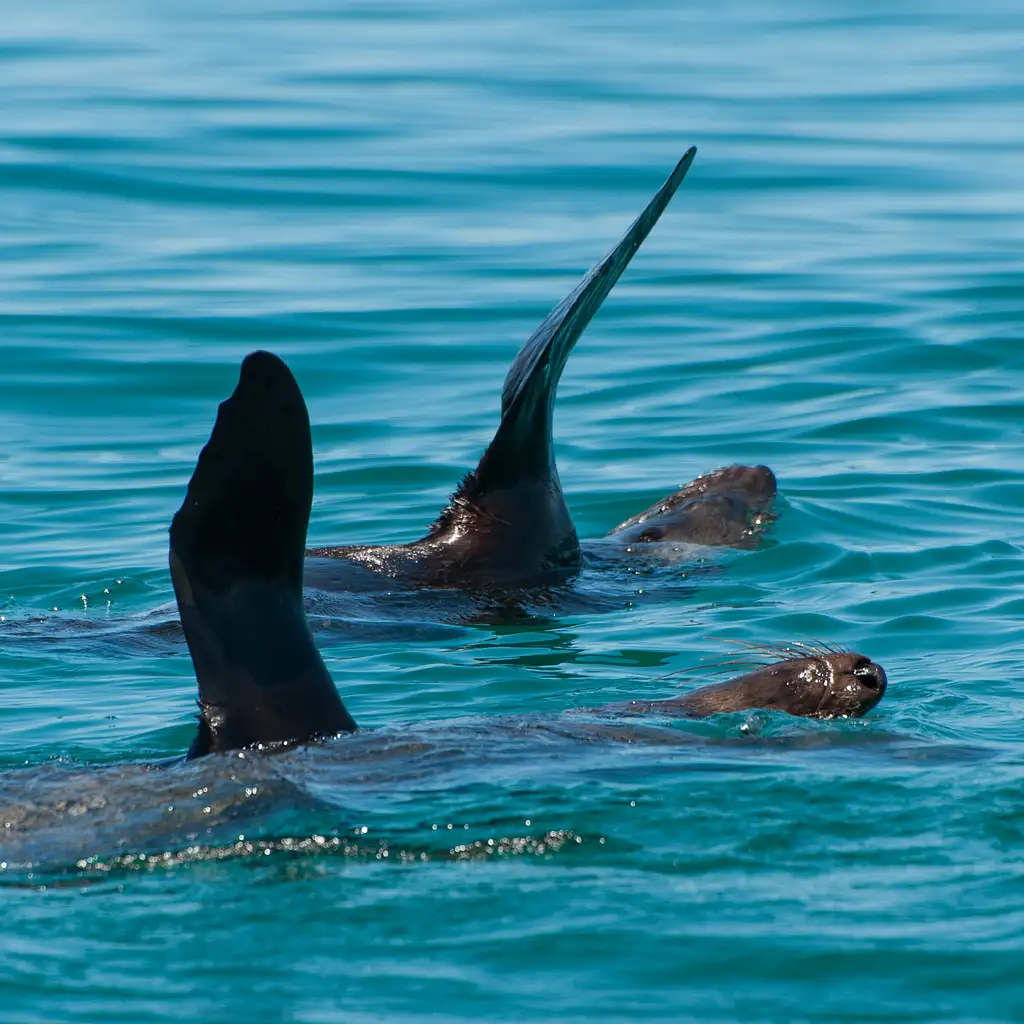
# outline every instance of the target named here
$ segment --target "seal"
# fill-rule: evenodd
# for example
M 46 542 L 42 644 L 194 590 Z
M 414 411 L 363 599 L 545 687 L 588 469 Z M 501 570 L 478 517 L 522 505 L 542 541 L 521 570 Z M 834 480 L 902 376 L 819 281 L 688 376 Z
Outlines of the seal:
M 200 454 L 183 502 L 170 525 L 169 563 L 174 590 L 199 689 L 199 725 L 188 758 L 248 747 L 299 743 L 356 731 L 356 724 L 339 695 L 312 638 L 303 603 L 303 556 L 313 492 L 313 459 L 308 413 L 301 392 L 285 363 L 271 353 L 257 351 L 244 359 L 234 393 L 220 405 L 210 438 Z M 821 649 L 808 656 L 791 656 L 735 679 L 664 701 L 635 701 L 599 709 L 608 712 L 698 716 L 762 707 L 815 718 L 862 714 L 880 700 L 886 685 L 884 670 L 862 655 Z
M 861 717 L 881 700 L 887 687 L 887 677 L 883 668 L 865 656 L 855 652 L 820 650 L 810 655 L 794 649 L 787 657 L 725 682 L 706 686 L 688 694 L 662 700 L 633 700 L 603 706 L 599 712 L 622 714 L 652 714 L 669 717 L 704 718 L 715 714 L 751 710 L 779 710 L 795 716 L 822 719 Z
M 464 478 L 425 536 L 408 544 L 316 547 L 307 552 L 306 585 L 323 591 L 361 589 L 373 585 L 344 563 L 355 563 L 370 571 L 417 586 L 478 589 L 541 586 L 563 582 L 580 571 L 588 557 L 577 537 L 557 472 L 552 437 L 553 408 L 558 382 L 574 345 L 668 205 L 691 166 L 697 149 L 691 146 L 649 204 L 617 244 L 549 314 L 521 348 L 506 377 L 501 394 L 501 417 L 496 433 L 475 469 Z M 754 544 L 776 494 L 776 480 L 768 467 L 732 466 L 695 480 L 610 532 L 599 546 L 598 559 L 630 554 L 633 546 L 654 541 L 744 547 Z

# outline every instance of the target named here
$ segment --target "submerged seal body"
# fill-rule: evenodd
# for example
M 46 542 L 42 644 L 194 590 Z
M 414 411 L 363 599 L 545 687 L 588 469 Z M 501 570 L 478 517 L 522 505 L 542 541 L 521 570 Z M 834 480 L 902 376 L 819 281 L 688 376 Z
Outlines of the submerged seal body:
M 257 352 L 244 359 L 236 391 L 220 406 L 211 437 L 199 457 L 183 503 L 171 523 L 169 560 L 175 593 L 199 688 L 200 723 L 189 757 L 257 745 L 303 742 L 356 730 L 356 723 L 345 707 L 318 652 L 305 615 L 302 592 L 303 556 L 313 489 L 313 467 L 308 415 L 301 393 L 285 363 L 269 353 Z M 790 657 L 735 679 L 663 702 L 635 701 L 600 709 L 611 714 L 645 712 L 695 716 L 754 708 L 775 709 L 810 717 L 863 714 L 879 700 L 885 688 L 884 671 L 862 655 L 821 651 L 810 657 Z
M 557 385 L 572 348 L 669 203 L 689 169 L 697 149 L 691 148 L 615 248 L 556 306 L 521 348 L 505 380 L 501 397 L 501 419 L 495 435 L 475 469 L 466 476 L 425 536 L 406 545 L 322 546 L 307 551 L 306 585 L 322 590 L 361 589 L 367 582 L 350 565 L 423 587 L 461 587 L 473 589 L 541 586 L 566 580 L 581 570 L 587 557 L 576 534 L 556 468 L 552 436 L 553 408 Z M 751 546 L 765 521 L 776 492 L 775 477 L 766 466 L 735 466 L 701 477 L 615 529 L 601 542 L 599 557 L 606 560 L 614 550 L 625 556 L 632 545 L 653 541 L 743 547 Z

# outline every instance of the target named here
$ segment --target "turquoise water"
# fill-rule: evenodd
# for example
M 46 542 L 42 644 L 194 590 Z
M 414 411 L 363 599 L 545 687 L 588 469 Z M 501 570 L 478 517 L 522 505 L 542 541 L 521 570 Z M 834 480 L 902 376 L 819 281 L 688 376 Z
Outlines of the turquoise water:
M 37 814 L 29 867 L 7 871 L 0 894 L 0 991 L 4 1021 L 648 1019 L 708 1021 L 1012 1021 L 1024 1018 L 1024 739 L 1021 735 L 1024 596 L 1024 270 L 1024 11 L 1013 3 L 672 4 L 131 4 L 117 1 L 8 9 L 0 52 L 0 318 L 0 818 Z M 193 734 L 195 684 L 183 645 L 137 624 L 171 601 L 165 530 L 242 355 L 270 347 L 290 363 L 311 407 L 317 475 L 310 543 L 397 541 L 418 537 L 494 431 L 501 381 L 521 341 L 640 210 L 690 143 L 701 149 L 683 188 L 570 359 L 555 412 L 559 470 L 581 536 L 596 536 L 698 473 L 732 461 L 768 463 L 780 479 L 779 519 L 758 551 L 715 555 L 676 570 L 677 592 L 654 599 L 640 576 L 616 609 L 466 625 L 356 601 L 316 633 L 333 676 L 366 735 L 338 749 L 246 761 L 233 782 L 221 766 L 143 767 L 182 753 Z M 654 731 L 633 743 L 588 741 L 552 724 L 566 708 L 670 694 L 733 653 L 726 642 L 811 639 L 846 644 L 882 662 L 891 680 L 885 700 L 863 721 L 820 724 L 755 713 Z

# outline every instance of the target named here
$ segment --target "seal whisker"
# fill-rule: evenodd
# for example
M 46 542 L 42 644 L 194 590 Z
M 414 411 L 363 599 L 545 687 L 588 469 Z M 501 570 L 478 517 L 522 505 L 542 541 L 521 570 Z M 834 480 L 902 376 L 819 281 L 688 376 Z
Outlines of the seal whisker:
M 750 672 L 760 669 L 777 662 L 795 660 L 792 654 L 785 656 L 776 650 L 762 650 L 758 644 L 753 649 L 736 653 L 731 656 L 704 656 L 697 664 L 684 667 L 653 677 L 655 681 L 676 678 L 686 675 L 712 675 L 726 670 L 739 669 Z

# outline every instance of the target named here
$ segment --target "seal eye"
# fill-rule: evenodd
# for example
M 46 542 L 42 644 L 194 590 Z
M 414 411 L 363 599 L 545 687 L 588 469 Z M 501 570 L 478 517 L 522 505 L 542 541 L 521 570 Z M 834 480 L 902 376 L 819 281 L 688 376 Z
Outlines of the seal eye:
M 881 683 L 878 672 L 872 662 L 866 658 L 862 658 L 857 661 L 852 670 L 852 674 L 858 678 L 862 685 L 870 689 L 880 689 Z

